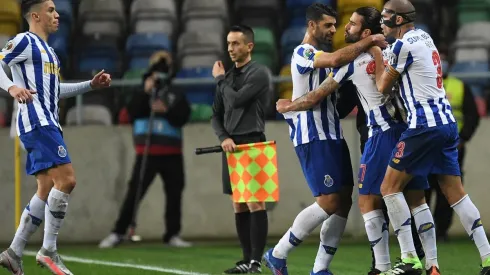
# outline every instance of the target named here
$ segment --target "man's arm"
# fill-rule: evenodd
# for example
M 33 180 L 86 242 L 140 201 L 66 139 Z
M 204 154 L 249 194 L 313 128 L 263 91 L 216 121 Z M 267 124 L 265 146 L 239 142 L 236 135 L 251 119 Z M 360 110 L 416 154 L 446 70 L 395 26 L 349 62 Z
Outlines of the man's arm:
M 332 93 L 339 87 L 339 83 L 336 82 L 333 77 L 329 77 L 324 81 L 323 81 L 321 85 L 316 89 L 307 93 L 306 94 L 290 103 L 286 108 L 286 112 L 295 111 L 302 111 L 310 109 L 317 105 L 321 101 Z
M 212 106 L 213 114 L 211 119 L 211 123 L 215 133 L 218 137 L 221 143 L 222 142 L 231 136 L 227 133 L 227 132 L 224 127 L 223 120 L 225 114 L 224 109 L 223 100 L 219 91 L 218 90 L 215 94 L 215 98 Z
M 376 35 L 372 35 L 362 40 L 338 50 L 332 53 L 322 52 L 317 52 L 315 55 L 314 62 L 313 64 L 315 68 L 330 68 L 343 66 L 351 62 L 355 59 L 362 53 L 374 45 L 382 46 L 386 46 L 386 42 L 384 36 L 380 34 Z
M 267 91 L 270 84 L 270 73 L 263 69 L 257 69 L 249 73 L 249 77 L 245 79 L 245 83 L 241 89 L 236 90 L 224 81 L 225 76 L 223 75 L 216 77 L 218 90 L 218 93 L 222 93 L 223 98 L 226 102 L 230 102 L 232 108 L 240 108 L 245 106 L 252 100 L 261 92 Z
M 464 124 L 459 135 L 462 141 L 466 142 L 470 140 L 474 134 L 478 126 L 480 121 L 480 117 L 478 113 L 476 103 L 473 95 L 471 90 L 469 86 L 465 84 L 464 87 L 464 91 L 463 106 L 462 108 Z
M 26 34 L 20 34 L 13 38 L 12 40 L 8 41 L 4 48 L 0 52 L 0 59 L 7 67 L 24 61 L 30 57 L 30 40 Z M 1 66 L 0 67 L 0 88 L 8 92 L 11 87 L 16 86 L 9 78 Z
M 351 82 L 347 82 L 339 88 L 339 96 L 337 100 L 336 108 L 340 119 L 342 119 L 346 117 L 353 111 L 355 107 L 361 105 L 359 99 L 357 95 L 357 91 L 355 85 Z
M 92 90 L 91 83 L 91 81 L 83 81 L 85 82 L 75 83 L 61 83 L 60 86 L 60 99 L 67 98 L 83 94 Z
M 384 94 L 386 93 L 390 93 L 396 81 L 402 73 L 410 67 L 414 59 L 408 56 L 411 56 L 410 52 L 401 40 L 397 40 L 392 47 L 388 64 L 380 77 L 376 77 L 377 79 L 376 83 L 378 91 Z

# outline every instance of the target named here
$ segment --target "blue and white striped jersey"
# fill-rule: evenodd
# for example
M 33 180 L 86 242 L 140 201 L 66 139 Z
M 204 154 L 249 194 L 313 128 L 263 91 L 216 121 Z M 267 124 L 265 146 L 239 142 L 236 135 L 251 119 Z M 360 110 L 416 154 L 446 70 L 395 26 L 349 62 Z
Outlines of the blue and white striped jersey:
M 369 137 L 378 132 L 388 130 L 393 124 L 400 123 L 404 123 L 401 115 L 400 108 L 404 108 L 398 104 L 394 93 L 385 95 L 381 94 L 377 89 L 375 75 L 375 61 L 371 55 L 367 53 L 363 53 L 352 62 L 344 66 L 333 69 L 333 79 L 341 85 L 348 81 L 352 81 L 357 89 L 357 93 L 366 115 L 367 126 L 369 127 Z
M 429 34 L 420 29 L 416 29 L 405 33 L 402 39 L 398 39 L 393 43 L 389 60 L 390 66 L 400 73 L 401 77 L 399 81 L 400 93 L 408 113 L 408 122 L 409 128 L 424 127 L 432 127 L 451 123 L 455 123 L 450 104 L 446 97 L 446 93 L 443 86 L 443 80 L 441 62 L 438 51 L 434 44 L 432 39 Z
M 19 104 L 17 116 L 17 135 L 29 132 L 35 127 L 51 125 L 61 128 L 59 122 L 59 109 L 58 105 L 60 89 L 60 61 L 52 48 L 36 34 L 29 32 L 19 34 L 9 41 L 0 54 L 0 57 L 11 69 L 13 81 L 17 86 L 36 91 L 37 93 L 33 95 L 34 101 L 28 104 Z
M 343 138 L 339 117 L 336 108 L 337 94 L 334 93 L 321 102 L 321 103 L 309 110 L 287 113 L 285 117 L 290 127 L 290 137 L 293 142 L 294 146 L 308 143 L 314 140 L 323 140 L 330 139 L 337 140 Z M 292 101 L 317 88 L 326 78 L 330 72 L 330 69 L 318 68 L 313 68 L 314 56 L 318 52 L 312 45 L 306 44 L 302 44 L 295 48 L 293 54 L 291 64 L 291 70 L 293 86 L 293 90 Z

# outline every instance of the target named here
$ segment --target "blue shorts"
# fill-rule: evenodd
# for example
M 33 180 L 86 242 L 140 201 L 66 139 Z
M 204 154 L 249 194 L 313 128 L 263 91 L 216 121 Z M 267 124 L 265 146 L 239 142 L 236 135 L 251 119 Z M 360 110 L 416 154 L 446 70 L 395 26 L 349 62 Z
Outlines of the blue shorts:
M 27 174 L 34 175 L 39 172 L 62 164 L 71 163 L 71 161 L 66 148 L 66 145 L 63 139 L 61 130 L 54 126 L 37 126 L 31 131 L 21 135 L 20 134 L 20 139 L 24 146 L 28 154 L 27 156 L 26 169 Z
M 457 148 L 459 141 L 459 136 L 456 123 L 451 123 L 445 125 L 412 129 L 406 130 L 401 136 L 397 144 L 392 153 L 389 165 L 393 168 L 400 171 L 404 171 L 414 176 L 426 176 L 430 174 L 460 176 L 461 174 L 458 158 L 458 152 Z
M 358 176 L 359 190 L 359 194 L 364 195 L 368 195 L 372 194 L 377 195 L 381 195 L 381 191 L 380 189 L 390 160 L 391 154 L 403 132 L 408 128 L 405 124 L 398 124 L 383 132 L 377 133 L 367 140 L 361 159 L 361 162 Z M 424 190 L 430 188 L 426 177 L 415 177 L 407 184 L 406 189 L 419 190 Z
M 342 186 L 353 186 L 354 183 L 353 178 L 352 168 L 349 150 L 346 142 L 343 140 L 315 140 L 308 143 L 296 146 L 295 149 L 308 185 L 314 197 L 322 195 L 326 195 L 339 192 Z

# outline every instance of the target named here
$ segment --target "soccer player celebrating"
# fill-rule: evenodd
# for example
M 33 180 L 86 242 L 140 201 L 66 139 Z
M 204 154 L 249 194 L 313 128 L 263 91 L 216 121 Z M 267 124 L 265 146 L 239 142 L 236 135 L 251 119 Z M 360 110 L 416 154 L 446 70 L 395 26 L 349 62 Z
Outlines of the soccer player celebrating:
M 384 168 L 389 162 L 391 153 L 402 133 L 408 127 L 402 116 L 403 107 L 396 96 L 392 93 L 384 95 L 379 93 L 376 86 L 375 73 L 375 61 L 371 54 L 363 53 L 352 62 L 339 68 L 334 69 L 332 74 L 317 88 L 292 102 L 288 100 L 280 100 L 277 105 L 278 112 L 285 112 L 305 110 L 313 107 L 336 91 L 338 87 L 348 81 L 352 81 L 356 87 L 358 95 L 367 119 L 368 133 L 369 137 L 362 155 L 359 173 L 359 206 L 365 222 L 365 228 L 375 256 L 375 268 L 370 271 L 368 275 L 376 275 L 391 268 L 388 240 L 389 236 L 388 227 L 382 211 L 382 199 L 380 189 L 384 174 Z M 427 252 L 429 269 L 433 269 L 435 273 L 428 273 L 434 275 L 439 274 L 438 271 L 434 224 L 432 216 L 424 199 L 424 189 L 428 188 L 427 178 L 416 177 L 409 183 L 410 191 L 406 193 L 410 200 L 413 214 L 417 225 L 423 225 L 423 230 L 419 231 L 420 237 Z M 354 43 L 370 35 L 382 32 L 380 24 L 381 13 L 373 7 L 361 7 L 354 12 L 345 28 L 345 42 Z M 373 47 L 373 55 L 380 57 L 380 62 L 383 62 L 382 52 L 379 47 Z
M 19 34 L 9 41 L 0 54 L 3 58 L 3 62 L 12 69 L 13 82 L 7 77 L 4 71 L 0 69 L 0 86 L 19 102 L 17 132 L 28 153 L 26 167 L 27 173 L 36 177 L 38 187 L 37 192 L 32 198 L 22 214 L 21 221 L 10 247 L 0 255 L 0 265 L 6 268 L 13 274 L 24 274 L 21 260 L 24 248 L 29 238 L 37 229 L 44 219 L 46 220 L 43 244 L 36 257 L 37 262 L 55 274 L 61 275 L 72 274 L 64 265 L 57 251 L 57 237 L 64 220 L 71 193 L 76 183 L 74 171 L 62 134 L 59 121 L 58 106 L 59 99 L 85 93 L 92 89 L 110 86 L 111 76 L 101 71 L 90 81 L 73 84 L 60 84 L 60 62 L 54 50 L 47 44 L 48 35 L 58 30 L 59 16 L 52 0 L 22 0 L 21 7 L 22 14 L 29 24 L 29 31 Z
M 457 126 L 444 90 L 441 65 L 439 54 L 429 34 L 414 27 L 415 8 L 408 0 L 394 0 L 386 2 L 382 14 L 382 26 L 384 34 L 397 39 L 392 47 L 387 68 L 383 72 L 383 67 L 377 68 L 376 81 L 378 90 L 382 93 L 389 93 L 398 79 L 400 93 L 408 113 L 408 128 L 401 136 L 393 152 L 381 187 L 381 191 L 388 209 L 388 213 L 400 245 L 402 260 L 390 270 L 381 274 L 422 274 L 422 266 L 415 252 L 410 225 L 410 211 L 402 192 L 411 178 L 415 176 L 425 177 L 429 174 L 436 174 L 442 191 L 451 206 L 459 216 L 463 226 L 474 241 L 479 251 L 482 261 L 482 269 L 480 274 L 490 274 L 490 246 L 480 219 L 480 213 L 464 190 L 461 181 L 457 147 L 459 140 Z
M 328 269 L 345 228 L 347 218 L 352 202 L 351 198 L 353 182 L 352 170 L 349 151 L 346 143 L 342 136 L 338 114 L 335 108 L 336 95 L 333 94 L 309 110 L 295 113 L 287 119 L 290 126 L 291 137 L 309 187 L 317 201 L 299 213 L 292 225 L 276 246 L 265 253 L 264 258 L 267 265 L 275 275 L 288 275 L 286 259 L 290 251 L 297 246 L 317 227 L 322 224 L 319 249 L 311 275 L 327 275 L 332 274 Z M 294 49 L 291 66 L 293 82 L 293 99 L 300 97 L 319 86 L 330 72 L 330 68 L 347 64 L 353 60 L 372 45 L 387 46 L 383 35 L 370 36 L 354 44 L 333 53 L 328 53 L 317 50 L 323 44 L 330 44 L 335 31 L 336 12 L 328 6 L 317 3 L 308 7 L 306 14 L 308 29 L 302 44 Z

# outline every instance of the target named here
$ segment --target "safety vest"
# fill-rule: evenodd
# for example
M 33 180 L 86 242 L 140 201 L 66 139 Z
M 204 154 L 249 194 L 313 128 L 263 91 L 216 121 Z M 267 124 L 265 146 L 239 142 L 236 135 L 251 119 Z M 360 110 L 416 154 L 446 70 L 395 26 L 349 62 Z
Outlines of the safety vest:
M 458 128 L 458 132 L 460 132 L 462 128 L 464 123 L 463 117 L 463 113 L 464 87 L 464 83 L 460 80 L 456 78 L 448 76 L 443 82 L 447 97 L 451 105 L 453 114 L 457 122 Z

